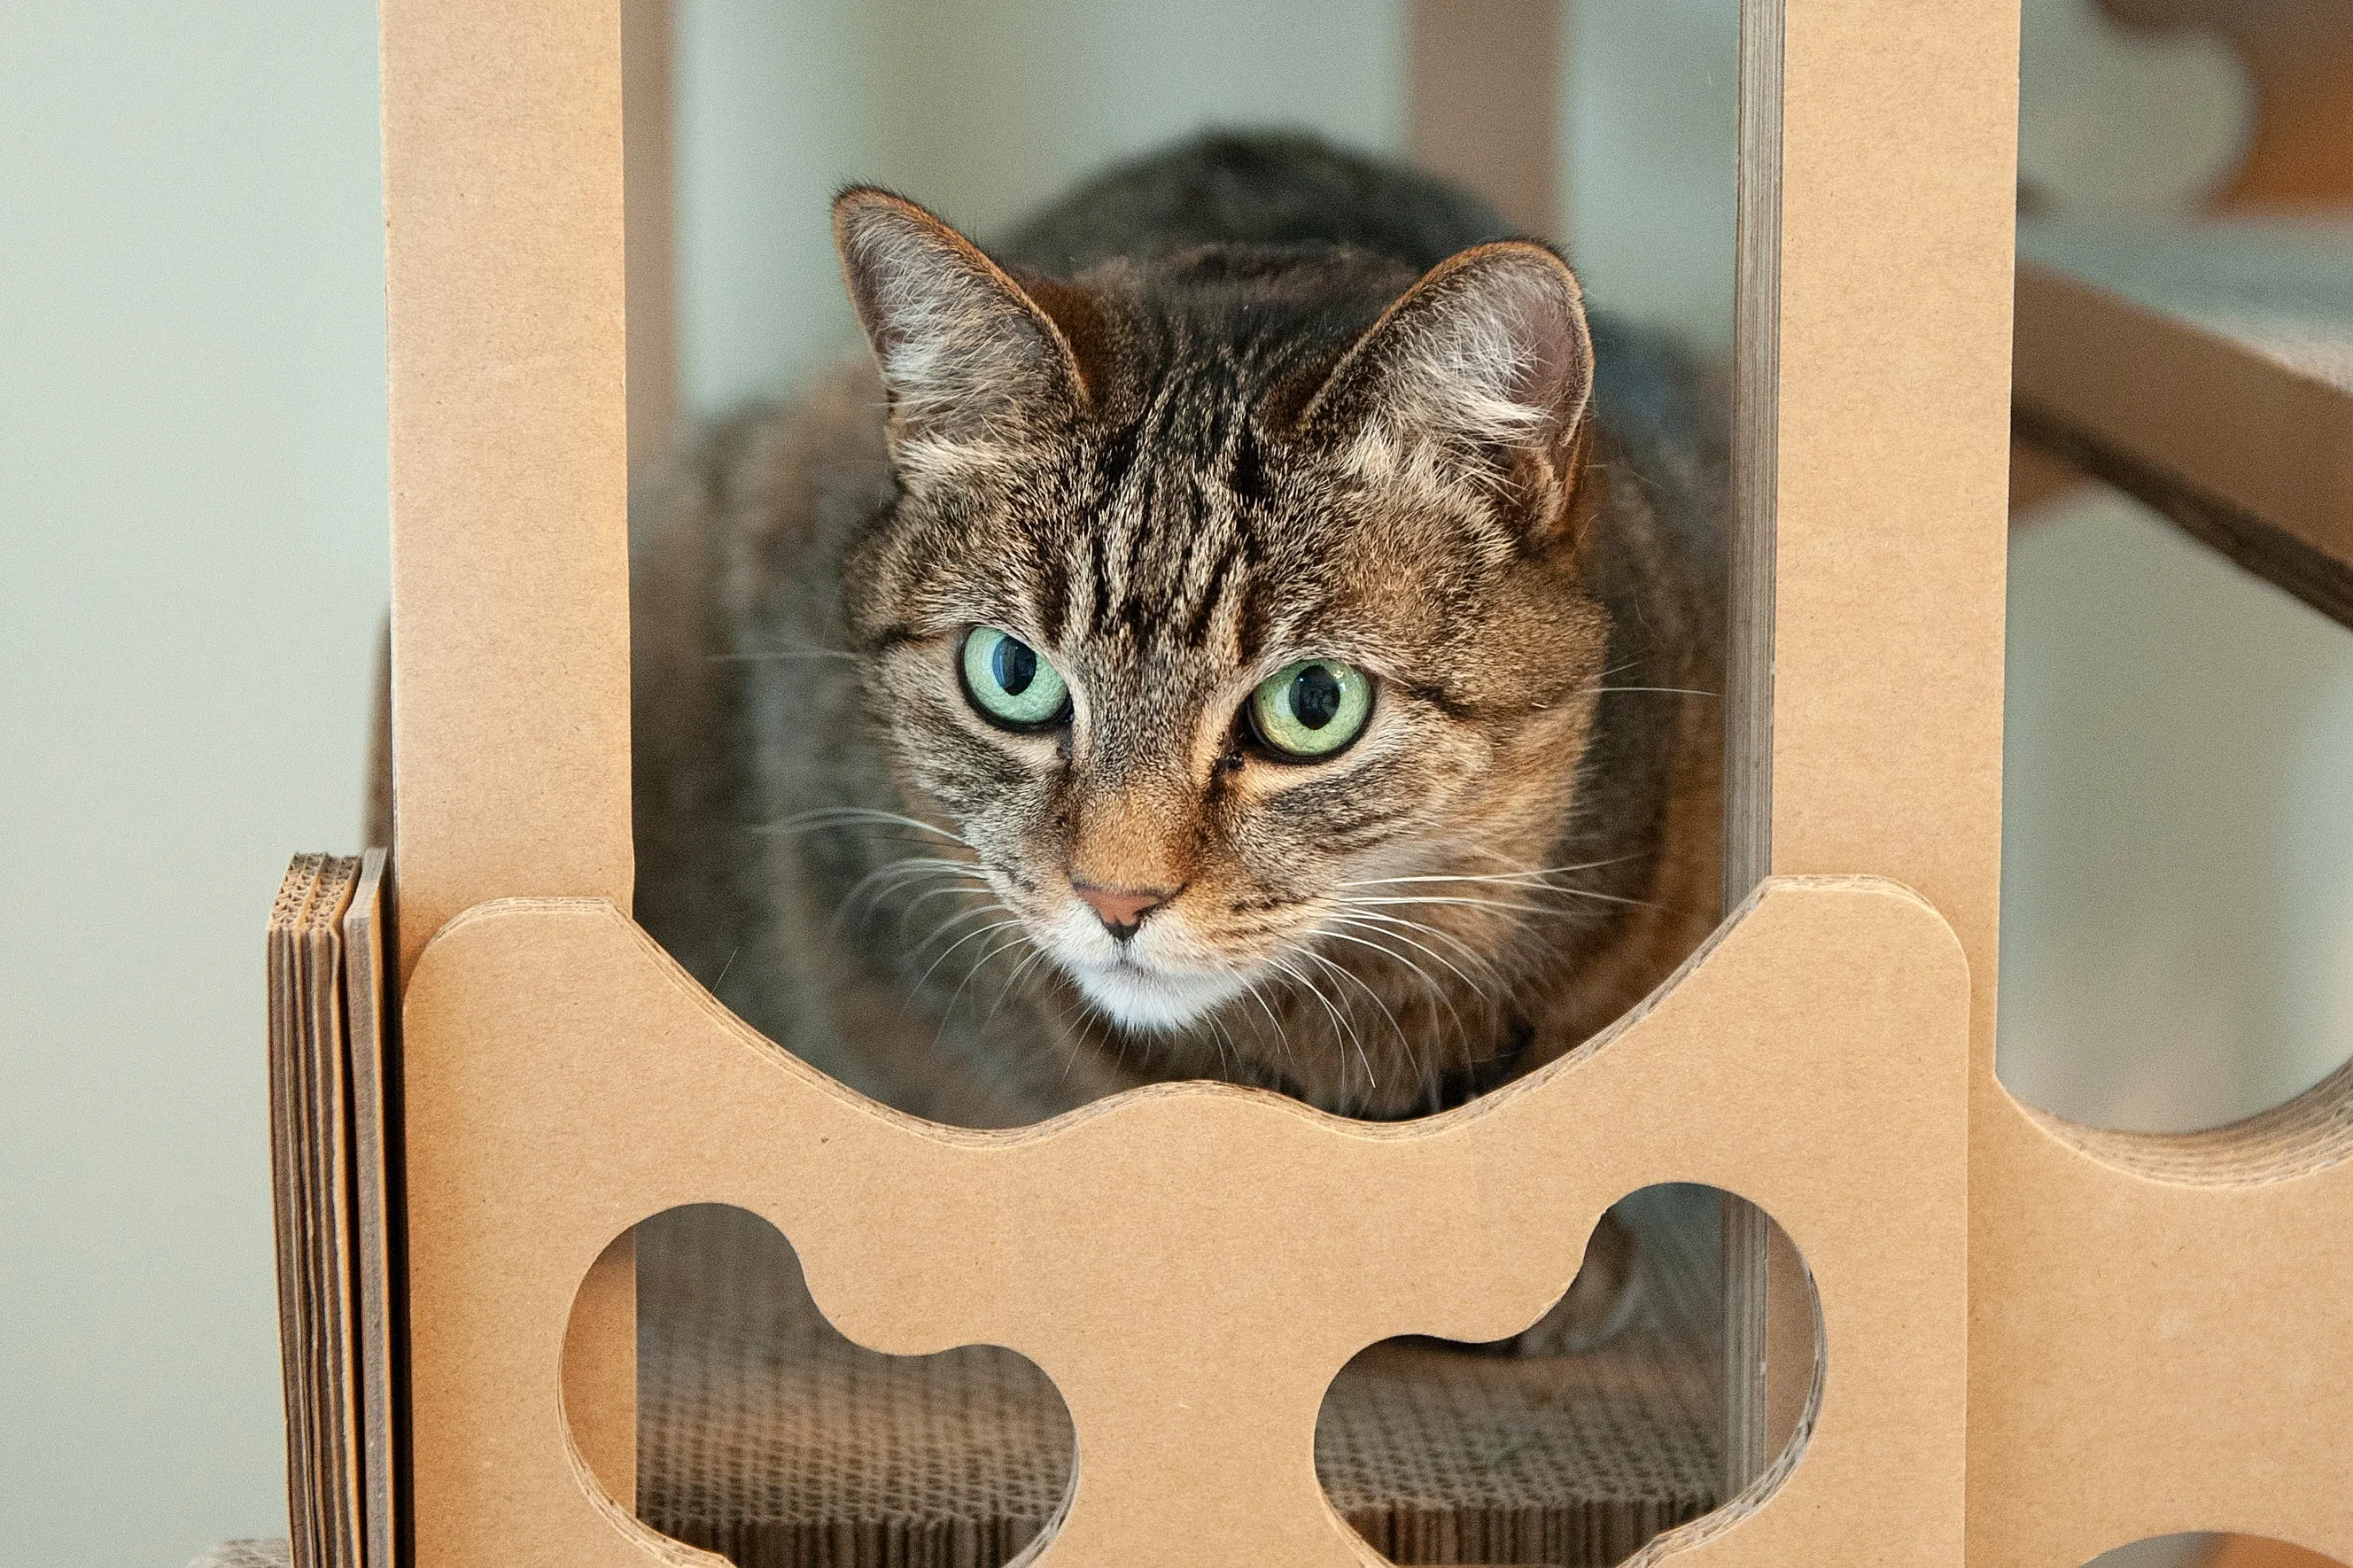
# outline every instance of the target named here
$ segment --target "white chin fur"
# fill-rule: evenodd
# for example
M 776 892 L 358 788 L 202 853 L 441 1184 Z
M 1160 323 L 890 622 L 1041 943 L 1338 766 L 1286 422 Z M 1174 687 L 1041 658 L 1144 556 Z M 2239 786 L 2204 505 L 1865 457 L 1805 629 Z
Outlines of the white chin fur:
M 1179 1028 L 1244 992 L 1247 982 L 1233 973 L 1169 973 L 1126 963 L 1102 964 L 1065 963 L 1065 968 L 1084 994 L 1117 1025 L 1140 1032 L 1159 1032 Z

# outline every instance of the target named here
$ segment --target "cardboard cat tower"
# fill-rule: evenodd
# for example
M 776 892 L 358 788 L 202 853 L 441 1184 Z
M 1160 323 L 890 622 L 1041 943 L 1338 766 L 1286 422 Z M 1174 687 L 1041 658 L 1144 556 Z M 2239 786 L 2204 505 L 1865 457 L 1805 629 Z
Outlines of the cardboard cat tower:
M 1318 1485 L 1313 1439 L 1326 1385 L 1359 1349 L 1402 1333 L 1485 1341 L 1519 1331 L 1562 1292 L 1603 1207 L 1648 1183 L 1711 1183 L 1771 1214 L 1732 1223 L 1732 1501 L 1644 1548 L 1640 1562 L 2072 1567 L 2120 1542 L 2179 1530 L 2241 1530 L 2353 1557 L 2353 1091 L 2342 1076 L 2254 1123 L 2178 1139 L 2094 1132 L 2021 1107 L 1993 1077 L 2017 7 L 1916 0 L 1747 0 L 1744 7 L 1738 438 L 1727 921 L 1673 982 L 1588 1048 L 1454 1113 L 1397 1126 L 1349 1124 L 1251 1090 L 1171 1085 L 1013 1133 L 941 1129 L 876 1107 L 735 1021 L 631 922 L 620 37 L 611 0 L 385 0 L 382 7 L 392 432 L 397 1002 L 405 1152 L 406 1377 L 406 1462 L 344 1415 L 345 1483 L 372 1497 L 370 1568 L 385 1568 L 404 1511 L 419 1568 L 712 1562 L 634 1518 L 636 1321 L 629 1227 L 676 1205 L 735 1204 L 782 1229 L 831 1322 L 866 1347 L 904 1354 L 981 1342 L 1019 1351 L 1052 1379 L 1077 1428 L 1075 1486 L 1034 1560 L 1060 1566 L 1377 1563 Z M 367 882 L 322 905 L 364 948 L 378 909 Z

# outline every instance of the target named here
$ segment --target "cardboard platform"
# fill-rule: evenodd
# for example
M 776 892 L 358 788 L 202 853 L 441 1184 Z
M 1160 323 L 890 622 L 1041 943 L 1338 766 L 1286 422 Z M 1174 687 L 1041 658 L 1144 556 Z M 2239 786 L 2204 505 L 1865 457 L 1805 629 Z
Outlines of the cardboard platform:
M 2189 228 L 2028 225 L 2020 231 L 2014 375 L 2019 437 L 2135 496 L 2200 540 L 2338 621 L 2353 626 L 2353 226 L 2245 221 Z

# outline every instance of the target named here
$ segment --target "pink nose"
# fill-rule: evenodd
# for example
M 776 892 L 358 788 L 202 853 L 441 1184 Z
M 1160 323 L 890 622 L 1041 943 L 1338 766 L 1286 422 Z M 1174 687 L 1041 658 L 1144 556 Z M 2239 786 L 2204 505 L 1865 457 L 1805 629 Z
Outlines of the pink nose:
M 1166 889 L 1116 889 L 1101 888 L 1073 880 L 1074 890 L 1093 910 L 1114 936 L 1124 939 L 1134 934 L 1143 917 L 1166 901 L 1174 893 Z

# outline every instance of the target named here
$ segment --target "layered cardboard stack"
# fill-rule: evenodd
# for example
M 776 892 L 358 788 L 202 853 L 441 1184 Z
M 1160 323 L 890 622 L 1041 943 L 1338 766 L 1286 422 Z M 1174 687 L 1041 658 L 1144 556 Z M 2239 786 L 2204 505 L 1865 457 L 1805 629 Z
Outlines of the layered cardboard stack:
M 375 849 L 359 858 L 298 856 L 282 882 L 269 924 L 269 1078 L 281 1356 L 288 1436 L 290 1551 L 298 1568 L 390 1568 L 398 1531 L 395 1498 L 395 1330 L 388 1142 L 397 1120 L 391 1101 L 382 981 L 385 854 Z

